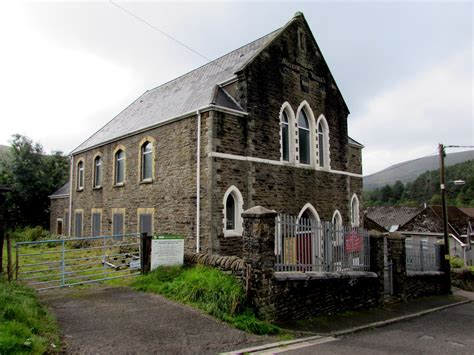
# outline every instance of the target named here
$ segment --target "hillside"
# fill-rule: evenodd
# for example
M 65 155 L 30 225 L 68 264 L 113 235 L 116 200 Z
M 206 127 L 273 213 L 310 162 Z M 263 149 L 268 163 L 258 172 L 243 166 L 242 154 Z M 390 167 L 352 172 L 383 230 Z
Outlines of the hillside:
M 387 185 L 393 185 L 398 180 L 406 184 L 408 182 L 414 181 L 418 176 L 428 171 L 437 170 L 439 167 L 439 158 L 436 154 L 435 156 L 428 156 L 396 164 L 389 167 L 379 172 L 363 177 L 364 189 L 366 191 L 370 191 Z M 452 153 L 447 154 L 445 161 L 446 166 L 450 166 L 470 160 L 474 160 L 474 150 L 469 151 Z
M 364 191 L 364 206 L 409 206 L 414 207 L 419 206 L 424 203 L 435 205 L 441 204 L 440 188 L 439 181 L 439 169 L 425 172 L 412 181 L 405 184 L 399 181 L 392 185 L 386 185 L 381 188 L 377 188 L 370 191 Z M 474 160 L 470 160 L 450 166 L 446 168 L 446 180 L 448 204 L 460 207 L 474 207 Z M 456 185 L 452 182 L 456 180 L 463 180 L 465 185 Z

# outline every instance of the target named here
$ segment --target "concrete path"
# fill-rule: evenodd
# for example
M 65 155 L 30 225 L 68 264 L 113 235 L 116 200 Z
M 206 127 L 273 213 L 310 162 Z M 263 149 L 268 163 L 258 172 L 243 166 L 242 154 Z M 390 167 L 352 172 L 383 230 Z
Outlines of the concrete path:
M 158 295 L 137 292 L 125 287 L 103 288 L 60 290 L 41 294 L 42 299 L 56 316 L 62 332 L 66 353 L 81 354 L 213 354 L 233 349 L 257 345 L 269 342 L 275 342 L 274 338 L 256 336 L 240 331 L 188 307 L 170 301 Z

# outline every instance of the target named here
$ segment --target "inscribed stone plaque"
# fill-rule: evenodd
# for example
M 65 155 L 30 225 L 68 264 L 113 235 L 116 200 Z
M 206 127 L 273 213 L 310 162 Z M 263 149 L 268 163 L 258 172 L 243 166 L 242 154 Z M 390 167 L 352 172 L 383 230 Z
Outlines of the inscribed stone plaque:
M 172 235 L 160 235 L 152 237 L 151 264 L 151 270 L 153 270 L 159 266 L 182 265 L 184 261 L 184 238 L 180 236 Z

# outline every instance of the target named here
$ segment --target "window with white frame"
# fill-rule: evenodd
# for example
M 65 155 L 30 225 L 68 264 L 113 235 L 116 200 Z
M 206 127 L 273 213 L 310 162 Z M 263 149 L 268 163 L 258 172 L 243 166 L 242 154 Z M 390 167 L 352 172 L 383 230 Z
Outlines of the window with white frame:
M 77 165 L 77 177 L 76 182 L 77 190 L 83 190 L 84 186 L 84 163 L 83 161 L 79 161 Z
M 242 196 L 240 192 L 235 186 L 231 186 L 227 191 L 224 196 L 223 203 L 224 221 L 224 236 L 240 236 L 242 233 L 242 217 L 241 217 L 243 206 L 243 200 Z
M 115 154 L 115 165 L 114 178 L 114 182 L 116 185 L 125 183 L 124 182 L 125 176 L 125 152 L 121 149 L 119 149 Z
M 281 159 L 288 162 L 290 159 L 290 123 L 288 115 L 285 109 L 282 113 L 281 118 Z
M 94 160 L 94 187 L 96 188 L 100 188 L 102 184 L 102 160 L 101 156 L 97 156 Z
M 318 153 L 318 166 L 325 169 L 330 167 L 329 146 L 329 128 L 326 120 L 324 116 L 320 115 L 318 119 L 317 126 L 317 131 Z
M 310 128 L 309 121 L 304 109 L 302 109 L 298 116 L 298 126 L 299 160 L 300 164 L 310 164 L 311 158 L 311 151 Z
M 153 150 L 153 146 L 151 142 L 147 141 L 141 147 L 141 181 L 151 181 L 152 179 Z
M 359 200 L 356 194 L 354 194 L 351 200 L 351 223 L 352 227 L 359 227 L 359 219 L 360 221 L 359 214 Z

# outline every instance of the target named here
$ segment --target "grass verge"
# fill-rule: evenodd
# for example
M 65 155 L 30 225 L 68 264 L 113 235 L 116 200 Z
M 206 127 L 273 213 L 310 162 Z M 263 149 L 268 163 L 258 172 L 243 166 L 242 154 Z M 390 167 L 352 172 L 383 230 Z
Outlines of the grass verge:
M 9 283 L 0 277 L 0 354 L 36 354 L 53 353 L 59 351 L 59 331 L 55 320 L 51 314 L 40 304 L 34 291 L 23 286 L 13 283 Z
M 261 335 L 266 334 L 281 334 L 281 329 L 273 324 L 259 320 L 251 308 L 245 304 L 245 291 L 239 282 L 233 277 L 218 270 L 201 266 L 191 268 L 175 267 L 160 267 L 146 275 L 138 277 L 132 285 L 135 290 L 158 293 L 168 298 L 194 307 L 230 324 L 239 329 Z

